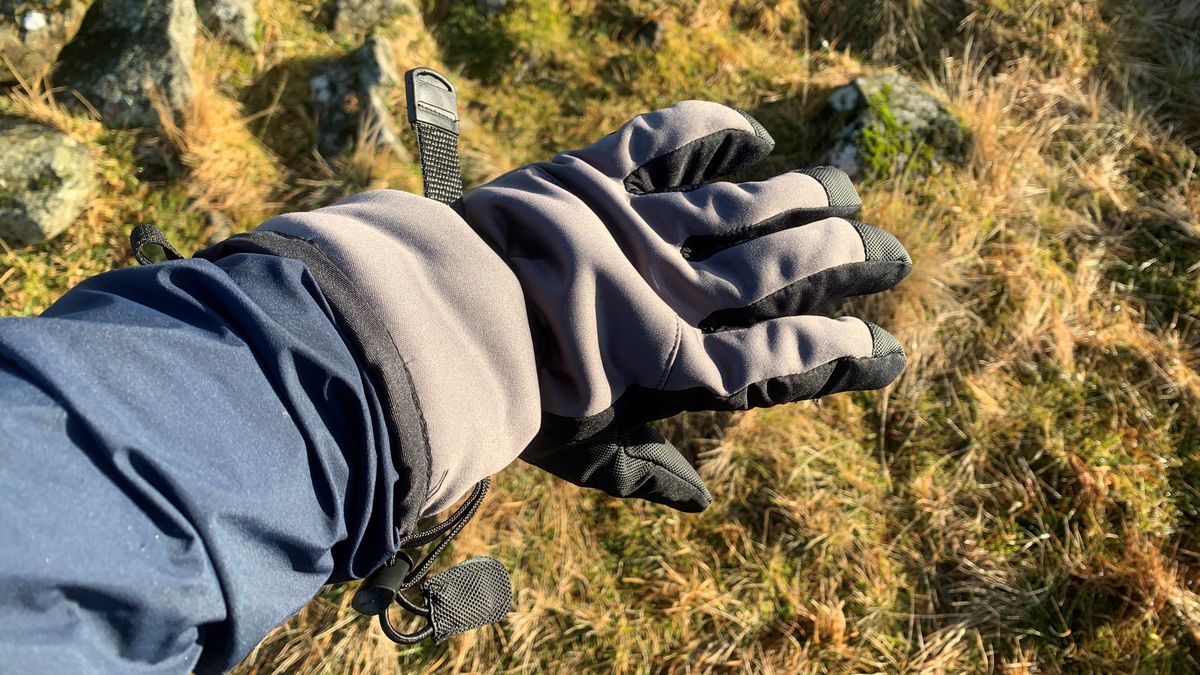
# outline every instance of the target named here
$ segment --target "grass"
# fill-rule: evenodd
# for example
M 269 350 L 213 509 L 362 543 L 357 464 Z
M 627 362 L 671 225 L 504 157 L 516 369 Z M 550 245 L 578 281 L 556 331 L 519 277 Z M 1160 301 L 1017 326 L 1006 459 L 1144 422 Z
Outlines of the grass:
M 349 608 L 350 588 L 328 588 L 240 665 L 241 673 L 444 671 L 495 672 L 1195 672 L 1200 658 L 1200 187 L 1196 174 L 1200 108 L 1200 8 L 1183 0 L 838 0 L 776 1 L 512 0 L 504 13 L 489 19 L 473 3 L 425 0 L 420 17 L 402 17 L 381 28 L 404 68 L 427 64 L 453 73 L 464 105 L 463 163 L 469 184 L 594 138 L 639 112 L 687 98 L 710 98 L 753 111 L 780 142 L 771 171 L 815 161 L 825 141 L 818 115 L 830 90 L 863 73 L 894 70 L 916 78 L 963 121 L 972 138 L 966 160 L 926 179 L 883 170 L 862 187 L 865 219 L 896 233 L 913 254 L 914 272 L 896 291 L 842 307 L 891 328 L 909 348 L 911 366 L 889 390 L 736 415 L 692 415 L 663 425 L 697 459 L 716 501 L 701 517 L 584 492 L 518 464 L 500 475 L 495 493 L 448 557 L 491 554 L 512 568 L 516 598 L 509 621 L 436 646 L 395 647 Z M 263 52 L 253 57 L 206 39 L 197 64 L 198 97 L 185 125 L 155 134 L 110 131 L 59 108 L 33 82 L 0 96 L 0 111 L 25 115 L 62 128 L 94 147 L 105 188 L 77 224 L 53 242 L 0 254 L 0 312 L 33 315 L 83 277 L 130 262 L 124 234 L 137 222 L 157 222 L 187 251 L 215 234 L 214 221 L 243 231 L 275 212 L 313 207 L 372 186 L 420 187 L 410 159 L 364 151 L 330 163 L 315 158 L 305 91 L 312 66 L 355 45 L 312 25 L 319 2 L 261 0 Z M 651 18 L 662 25 L 662 44 L 653 50 L 633 38 Z

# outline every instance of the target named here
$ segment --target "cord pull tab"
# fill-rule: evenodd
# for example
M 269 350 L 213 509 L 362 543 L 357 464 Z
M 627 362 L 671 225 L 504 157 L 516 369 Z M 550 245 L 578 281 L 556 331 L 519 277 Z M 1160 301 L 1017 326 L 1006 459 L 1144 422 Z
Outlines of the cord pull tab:
M 430 612 L 429 621 L 433 631 L 433 639 L 439 643 L 454 635 L 500 621 L 510 612 L 512 598 L 511 580 L 507 569 L 497 560 L 487 557 L 477 557 L 462 562 L 425 581 L 421 586 L 421 593 Z

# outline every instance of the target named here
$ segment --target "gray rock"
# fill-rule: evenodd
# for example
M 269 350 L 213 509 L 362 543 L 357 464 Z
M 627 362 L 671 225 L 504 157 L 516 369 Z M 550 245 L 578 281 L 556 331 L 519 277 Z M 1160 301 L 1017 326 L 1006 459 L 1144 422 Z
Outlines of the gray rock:
M 327 7 L 328 21 L 329 26 L 333 31 L 346 34 L 359 35 L 370 32 L 377 27 L 401 15 L 413 15 L 418 12 L 413 0 L 332 0 Z
M 62 48 L 76 33 L 87 9 L 87 2 L 81 0 L 48 2 L 44 0 L 0 0 L 0 54 L 5 58 L 0 60 L 0 83 L 16 82 L 19 78 L 29 80 L 39 77 L 51 66 Z
M 54 85 L 66 88 L 60 99 L 69 104 L 76 104 L 71 90 L 77 92 L 99 112 L 103 121 L 111 127 L 157 127 L 161 123 L 151 101 L 158 95 L 179 123 L 192 95 L 191 65 L 195 47 L 196 15 L 193 0 L 98 0 L 88 12 L 76 38 L 64 48 L 53 76 Z
M 482 7 L 489 16 L 493 16 L 501 12 L 507 7 L 508 0 L 477 0 L 480 7 Z
M 317 148 L 324 157 L 335 157 L 354 146 L 360 135 L 368 135 L 379 146 L 403 155 L 404 151 L 396 136 L 387 100 L 389 94 L 401 81 L 396 69 L 391 48 L 385 40 L 371 37 L 363 46 L 344 56 L 317 68 L 310 79 L 310 97 L 317 123 Z
M 258 15 L 253 0 L 196 0 L 196 8 L 201 21 L 213 34 L 222 38 L 251 52 L 256 52 L 258 48 L 256 32 L 258 21 Z
M 909 78 L 894 74 L 875 74 L 862 77 L 834 91 L 828 99 L 828 107 L 840 126 L 824 161 L 843 169 L 854 179 L 878 179 L 900 170 L 917 177 L 939 173 L 946 163 L 962 163 L 969 148 L 970 135 L 955 116 Z
M 0 118 L 0 238 L 12 246 L 38 243 L 54 237 L 68 227 L 86 207 L 97 186 L 93 162 L 86 147 L 57 130 L 15 118 Z

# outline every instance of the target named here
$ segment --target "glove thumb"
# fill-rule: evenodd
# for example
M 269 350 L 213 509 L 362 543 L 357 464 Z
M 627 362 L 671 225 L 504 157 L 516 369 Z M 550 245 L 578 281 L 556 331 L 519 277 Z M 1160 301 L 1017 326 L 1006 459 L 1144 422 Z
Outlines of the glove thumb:
M 615 431 L 590 439 L 586 443 L 567 445 L 538 436 L 520 456 L 523 460 L 576 485 L 601 490 L 615 497 L 633 497 L 668 506 L 683 512 L 699 512 L 704 510 L 712 500 L 711 494 L 695 470 L 674 445 L 651 427 L 644 425 L 627 431 Z

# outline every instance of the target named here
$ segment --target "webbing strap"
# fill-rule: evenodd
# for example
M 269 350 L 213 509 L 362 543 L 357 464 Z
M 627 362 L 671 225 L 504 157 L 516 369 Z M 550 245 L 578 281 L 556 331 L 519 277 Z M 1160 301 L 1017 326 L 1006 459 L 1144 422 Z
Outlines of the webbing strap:
M 462 186 L 458 152 L 457 135 L 435 125 L 417 121 L 412 124 L 417 136 L 420 163 L 422 171 L 424 196 L 437 201 L 449 204 L 462 197 Z
M 415 68 L 405 74 L 409 121 L 417 135 L 419 157 L 423 178 L 424 196 L 450 205 L 463 195 L 458 150 L 459 119 L 455 89 L 447 78 L 428 68 Z

